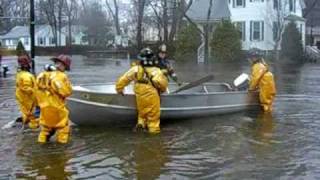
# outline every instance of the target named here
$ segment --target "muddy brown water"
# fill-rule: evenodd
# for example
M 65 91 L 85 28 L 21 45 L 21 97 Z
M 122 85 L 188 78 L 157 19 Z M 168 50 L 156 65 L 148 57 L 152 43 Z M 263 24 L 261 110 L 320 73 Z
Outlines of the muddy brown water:
M 320 95 L 320 66 L 316 64 L 306 64 L 301 66 L 290 65 L 273 67 L 275 74 L 279 96 L 276 98 L 273 115 L 265 115 L 259 112 L 251 113 L 244 112 L 219 116 L 171 122 L 165 122 L 162 126 L 162 132 L 158 135 L 154 135 L 135 133 L 131 131 L 132 125 L 122 124 L 102 128 L 73 126 L 72 139 L 68 145 L 60 145 L 53 142 L 43 145 L 36 143 L 38 131 L 26 130 L 22 132 L 19 127 L 0 131 L 0 179 L 320 179 Z M 87 60 L 80 56 L 73 56 L 72 71 L 69 73 L 73 84 L 88 83 L 102 83 L 114 80 L 129 67 L 129 63 L 124 60 L 119 64 L 113 61 Z M 175 64 L 178 75 L 184 81 L 190 81 L 212 72 L 215 76 L 215 82 L 232 82 L 233 78 L 241 73 L 249 71 L 248 63 L 214 63 L 210 65 L 196 65 L 191 63 Z M 14 78 L 16 62 L 12 59 L 2 63 L 8 64 L 11 70 L 7 78 L 0 78 L 0 127 L 19 116 L 19 112 L 14 97 Z M 43 65 L 49 62 L 48 57 L 36 57 L 36 68 L 39 72 Z

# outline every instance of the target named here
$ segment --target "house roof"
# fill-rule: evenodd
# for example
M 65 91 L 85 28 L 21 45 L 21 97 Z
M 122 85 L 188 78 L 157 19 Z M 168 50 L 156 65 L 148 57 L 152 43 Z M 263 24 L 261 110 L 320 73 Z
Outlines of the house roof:
M 15 26 L 15 27 L 11 29 L 8 33 L 2 36 L 1 39 L 8 39 L 15 38 L 24 37 L 28 37 L 29 35 L 29 30 L 27 26 Z
M 285 18 L 286 20 L 293 21 L 305 21 L 305 19 L 299 16 L 292 14 L 291 14 L 286 17 Z
M 306 5 L 305 0 L 300 0 L 300 4 L 302 9 L 305 9 L 306 7 Z
M 4 36 L 0 36 L 0 39 L 14 39 L 24 37 L 28 37 L 30 36 L 29 31 L 29 26 L 15 26 L 15 27 L 11 29 L 8 33 L 3 35 Z M 51 27 L 48 25 L 39 25 L 35 26 L 35 33 L 39 36 L 49 36 L 52 32 Z
M 210 0 L 195 0 L 188 11 L 187 10 L 187 15 L 193 20 L 199 23 L 208 21 L 207 20 L 207 15 L 210 3 Z M 224 19 L 229 19 L 231 15 L 228 5 L 228 1 L 226 0 L 213 0 L 213 5 L 212 5 L 210 18 L 209 20 L 210 22 L 219 20 Z

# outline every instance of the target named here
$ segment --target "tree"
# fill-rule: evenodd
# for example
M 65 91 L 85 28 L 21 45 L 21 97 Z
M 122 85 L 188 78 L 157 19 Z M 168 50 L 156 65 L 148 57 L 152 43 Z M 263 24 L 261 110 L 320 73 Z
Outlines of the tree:
M 132 0 L 136 10 L 137 18 L 137 34 L 136 36 L 137 48 L 140 49 L 142 48 L 142 28 L 144 12 L 146 4 L 146 0 Z
M 116 29 L 116 33 L 117 35 L 121 35 L 120 25 L 119 20 L 119 9 L 118 2 L 117 0 L 113 0 L 113 3 L 112 4 L 114 8 L 112 10 L 111 3 L 109 1 L 111 0 L 106 0 L 106 4 L 108 9 L 110 13 L 113 18 L 114 24 Z
M 153 11 L 157 21 L 157 26 L 159 29 L 159 37 L 160 41 L 164 41 L 162 42 L 169 45 L 172 45 L 174 40 L 176 36 L 176 33 L 178 29 L 181 25 L 182 20 L 186 12 L 190 7 L 193 1 L 194 0 L 189 0 L 188 3 L 184 0 L 169 0 L 171 1 L 165 0 L 154 0 L 150 2 L 150 5 Z
M 293 61 L 301 61 L 303 56 L 303 47 L 301 37 L 301 35 L 295 23 L 291 21 L 286 27 L 282 36 L 281 49 L 281 57 L 286 58 Z
M 209 32 L 212 26 L 213 25 L 209 23 L 209 22 L 211 15 L 211 11 L 213 4 L 213 0 L 210 0 L 209 5 L 207 12 L 207 16 L 206 23 L 204 26 L 204 38 L 205 42 L 204 51 L 204 59 L 205 57 L 204 61 L 207 62 L 208 62 L 209 54 Z
M 54 0 L 40 0 L 40 7 L 44 12 L 44 13 L 46 16 L 48 22 L 50 26 L 52 31 L 55 44 L 55 46 L 58 46 L 57 37 L 57 33 L 58 29 L 56 13 L 56 1 Z
M 78 5 L 76 0 L 65 0 L 65 3 L 66 15 L 68 19 L 68 41 L 69 41 L 68 43 L 71 47 L 72 43 L 72 25 L 73 21 L 77 18 L 78 12 Z
M 90 45 L 101 46 L 106 46 L 108 38 L 110 40 L 112 35 L 109 33 L 111 32 L 110 27 L 112 27 L 111 21 L 108 19 L 100 4 L 97 2 L 91 2 L 91 3 L 84 5 L 86 6 L 84 10 L 84 11 L 81 12 L 81 24 L 87 29 L 86 32 L 85 32 L 88 38 L 89 42 Z
M 225 21 L 220 22 L 213 33 L 212 38 L 210 44 L 213 55 L 213 56 L 219 60 L 233 60 L 240 56 L 242 47 L 241 46 L 241 38 L 239 32 L 233 24 L 229 21 L 223 20 Z
M 288 10 L 289 5 L 289 1 L 285 1 L 275 0 L 273 4 L 268 4 L 271 5 L 267 8 L 266 12 L 261 11 L 265 13 L 266 17 L 268 17 L 266 23 L 273 31 L 273 42 L 269 42 L 274 45 L 273 46 L 273 50 L 275 53 L 275 60 L 278 61 L 280 57 L 280 46 L 282 39 L 282 35 L 286 25 L 286 17 L 291 14 Z
M 188 58 L 189 56 L 193 56 L 197 54 L 197 49 L 199 46 L 201 42 L 201 36 L 199 32 L 195 26 L 191 25 L 187 25 L 180 30 L 177 36 L 176 42 L 175 43 L 176 51 L 175 56 L 177 59 Z
M 16 47 L 16 52 L 17 56 L 20 56 L 26 53 L 25 49 L 21 41 L 19 41 Z

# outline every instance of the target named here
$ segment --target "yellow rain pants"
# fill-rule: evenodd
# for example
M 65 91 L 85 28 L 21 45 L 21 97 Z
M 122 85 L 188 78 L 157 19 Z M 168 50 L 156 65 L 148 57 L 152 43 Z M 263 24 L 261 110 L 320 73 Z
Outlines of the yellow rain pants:
M 32 74 L 27 71 L 19 71 L 16 76 L 16 96 L 17 102 L 22 113 L 22 119 L 24 124 L 28 124 L 30 128 L 34 129 L 38 128 L 39 124 L 38 121 L 34 115 L 34 112 L 37 105 L 35 94 L 36 84 L 35 78 Z
M 38 87 L 37 96 L 41 112 L 40 115 L 40 119 L 41 131 L 38 137 L 38 142 L 44 143 L 47 142 L 51 135 L 52 135 L 56 132 L 57 142 L 62 143 L 67 143 L 69 138 L 70 131 L 69 122 L 69 112 L 65 104 L 65 99 L 72 94 L 72 86 L 67 76 L 64 72 L 56 71 L 51 72 L 44 72 L 40 74 L 37 78 Z
M 273 75 L 268 69 L 267 65 L 266 65 L 262 63 L 255 63 L 252 67 L 252 69 L 250 81 L 250 85 L 249 90 L 255 90 L 259 89 L 260 91 L 259 97 L 261 106 L 265 112 L 272 112 L 273 109 L 272 106 L 276 93 L 276 89 Z
M 162 73 L 160 69 L 156 67 L 147 67 L 143 68 L 140 64 L 132 67 L 122 76 L 118 80 L 116 84 L 116 90 L 118 93 L 122 93 L 125 86 L 127 86 L 133 80 L 135 84 L 134 87 L 134 91 L 136 96 L 136 100 L 138 113 L 138 124 L 145 128 L 147 128 L 150 133 L 160 133 L 160 97 L 159 93 L 161 93 L 165 91 L 168 85 L 167 79 Z

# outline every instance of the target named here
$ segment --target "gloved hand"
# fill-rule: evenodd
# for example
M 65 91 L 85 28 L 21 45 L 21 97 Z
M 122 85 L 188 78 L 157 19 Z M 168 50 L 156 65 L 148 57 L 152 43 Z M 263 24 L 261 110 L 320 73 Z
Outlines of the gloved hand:
M 178 79 L 177 76 L 172 76 L 172 78 L 171 76 L 172 80 L 178 83 Z
M 47 64 L 44 66 L 44 70 L 47 71 L 55 71 L 56 69 L 57 68 L 53 65 L 51 64 Z
M 118 91 L 117 94 L 119 94 L 123 96 L 124 96 L 124 92 L 122 91 Z

